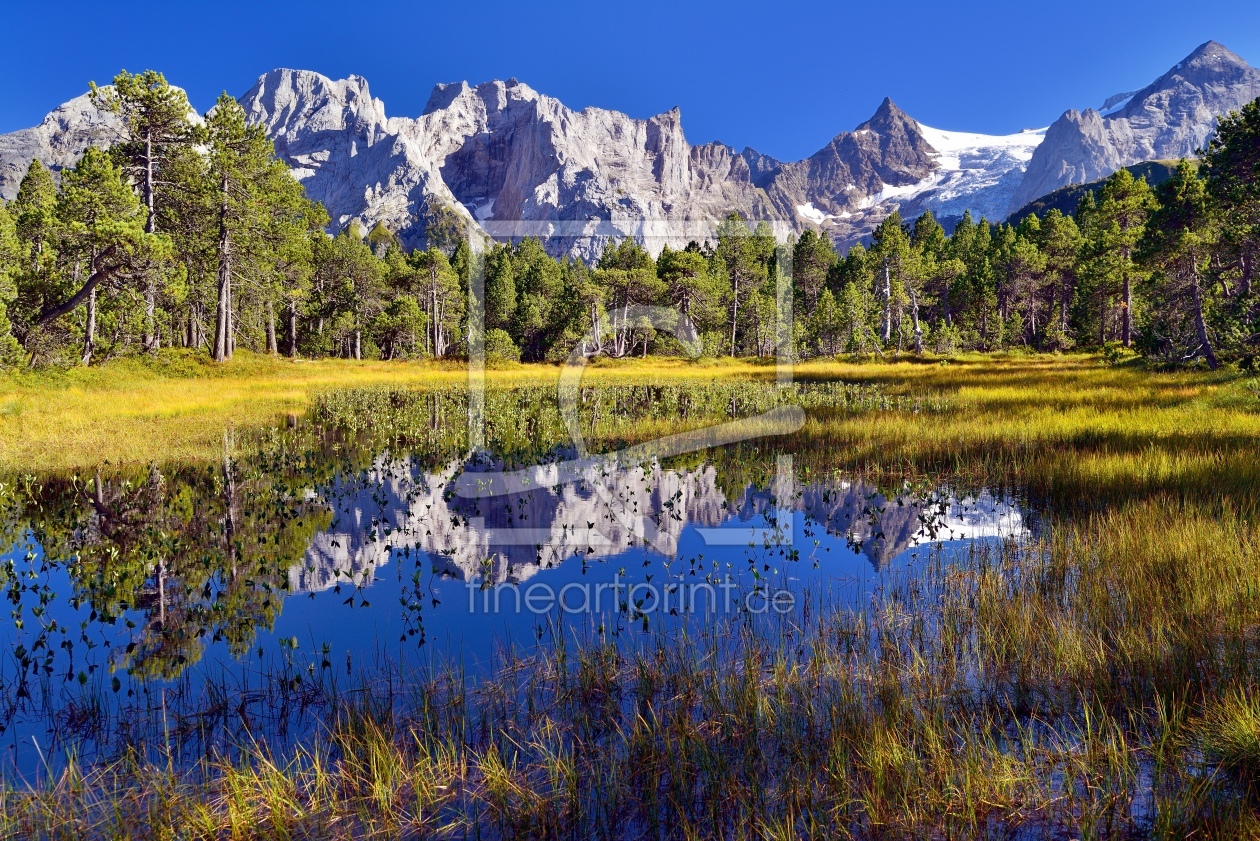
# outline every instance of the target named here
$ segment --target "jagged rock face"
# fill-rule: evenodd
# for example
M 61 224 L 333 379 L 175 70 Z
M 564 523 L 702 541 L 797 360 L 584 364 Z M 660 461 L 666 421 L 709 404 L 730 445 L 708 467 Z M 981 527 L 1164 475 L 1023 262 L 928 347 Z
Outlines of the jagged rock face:
M 33 159 L 37 159 L 55 172 L 74 165 L 89 146 L 106 147 L 119 138 L 119 125 L 116 117 L 108 113 L 102 114 L 91 102 L 87 93 L 60 106 L 49 114 L 40 125 L 0 136 L 0 200 L 9 201 L 16 197 L 21 181 L 25 176 Z
M 382 101 L 371 97 L 366 80 L 356 76 L 337 82 L 315 73 L 283 69 L 266 73 L 240 100 L 249 121 L 264 126 L 280 157 L 288 163 L 311 197 L 322 202 L 330 214 L 332 228 L 339 230 L 356 220 L 369 225 L 379 221 L 401 236 L 413 240 L 424 233 L 418 218 L 435 199 L 448 204 L 456 204 L 427 155 L 403 133 L 412 121 L 387 119 Z
M 361 77 L 335 81 L 313 72 L 281 69 L 267 73 L 240 99 L 250 121 L 263 125 L 309 195 L 327 207 L 334 231 L 358 221 L 366 229 L 380 221 L 410 247 L 421 245 L 430 214 L 446 206 L 500 240 L 542 237 L 551 252 L 595 260 L 608 240 L 632 235 L 653 251 L 712 238 L 715 225 L 731 211 L 774 223 L 780 236 L 812 226 L 827 232 L 842 248 L 865 238 L 896 208 L 908 220 L 928 210 L 946 222 L 969 212 L 996 222 L 1029 201 L 1067 184 L 1091 181 L 1138 161 L 1191 154 L 1205 142 L 1219 115 L 1260 96 L 1260 72 L 1211 41 L 1142 91 L 1111 98 L 1099 111 L 1068 111 L 1048 129 L 993 136 L 940 130 L 919 124 L 886 99 L 872 118 L 803 161 L 782 162 L 746 147 L 742 152 L 720 143 L 691 146 L 684 137 L 678 108 L 643 121 L 597 107 L 575 111 L 515 80 L 437 85 L 420 117 L 389 117 Z M 0 137 L 0 198 L 11 199 L 33 156 L 56 169 L 73 163 L 89 144 L 106 145 L 115 135 L 110 117 L 100 115 L 84 95 L 55 110 L 40 126 Z
M 719 219 L 728 209 L 753 207 L 751 171 L 746 160 L 723 148 L 692 148 L 683 137 L 678 109 L 640 121 L 617 112 L 591 108 L 577 112 L 515 80 L 436 86 L 420 118 L 389 118 L 360 77 L 336 82 L 306 71 L 279 70 L 265 75 L 241 100 L 251 121 L 263 124 L 309 194 L 326 205 L 336 228 L 358 219 L 366 226 L 381 220 L 410 246 L 422 242 L 426 214 L 438 205 L 449 206 L 501 237 L 546 236 L 554 249 L 590 258 L 597 256 L 607 238 L 632 235 L 680 246 L 688 240 L 677 235 L 654 236 L 651 222 L 681 222 L 695 216 Z
M 1047 130 L 1045 142 L 1035 151 L 1024 178 L 1009 207 L 1010 212 L 1054 190 L 1072 184 L 1093 182 L 1123 167 L 1150 160 L 1173 159 L 1196 154 L 1214 130 L 1218 117 L 1260 97 L 1260 72 L 1220 44 L 1209 41 L 1146 88 L 1128 96 L 1110 97 L 1101 110 L 1067 111 Z

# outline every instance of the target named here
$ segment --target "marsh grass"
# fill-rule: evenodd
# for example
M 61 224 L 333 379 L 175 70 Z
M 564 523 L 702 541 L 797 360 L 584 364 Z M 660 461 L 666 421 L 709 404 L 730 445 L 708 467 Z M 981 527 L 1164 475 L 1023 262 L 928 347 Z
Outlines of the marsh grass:
M 322 727 L 288 748 L 246 740 L 218 746 L 188 767 L 134 754 L 104 765 L 75 764 L 0 791 L 0 833 L 15 838 L 575 837 L 580 838 L 1260 838 L 1255 774 L 1260 771 L 1260 403 L 1254 380 L 1106 365 L 1083 356 L 885 364 L 811 363 L 796 370 L 813 400 L 803 432 L 783 442 L 806 477 L 857 473 L 890 485 L 940 478 L 954 487 L 1008 487 L 1026 490 L 1048 525 L 1027 541 L 976 545 L 963 560 L 932 553 L 857 608 L 836 606 L 815 592 L 793 624 L 739 620 L 626 643 L 565 641 L 527 658 L 506 657 L 493 675 L 475 683 L 442 668 L 409 673 L 383 668 L 344 683 L 281 669 L 273 675 L 273 699 L 299 697 Z M 610 448 L 705 422 L 734 395 L 733 415 L 781 399 L 777 392 L 738 383 L 771 380 L 773 369 L 718 365 L 675 393 L 641 367 L 608 366 L 619 379 L 585 405 L 594 440 Z M 460 417 L 457 390 L 409 394 L 382 382 L 359 390 L 316 393 L 310 419 L 357 441 L 384 425 L 391 440 L 414 443 Z M 522 458 L 563 443 L 563 427 L 545 411 L 503 411 L 491 433 Z M 758 442 L 702 456 L 723 463 L 723 473 L 764 469 Z M 690 418 L 677 402 L 688 393 L 703 409 Z M 534 394 L 518 387 L 511 405 L 531 404 Z
M 331 359 L 293 360 L 243 351 L 230 363 L 215 364 L 196 352 L 165 350 L 155 356 L 121 359 L 88 368 L 21 370 L 0 372 L 0 472 L 88 469 L 106 461 L 114 465 L 141 465 L 156 461 L 212 462 L 221 455 L 222 433 L 227 426 L 245 429 L 273 424 L 287 416 L 302 416 L 317 395 L 339 389 L 382 387 L 417 389 L 468 383 L 467 364 L 461 361 L 442 362 L 358 361 Z M 593 365 L 588 375 L 591 382 L 694 382 L 720 377 L 773 377 L 773 367 L 757 362 L 715 362 L 694 364 L 675 359 L 661 359 L 620 366 Z M 555 387 L 560 369 L 551 365 L 504 365 L 486 371 L 489 387 L 512 387 L 531 384 Z
M 0 824 L 10 837 L 464 837 L 918 837 L 1127 837 L 1138 831 L 1173 837 L 1247 837 L 1260 830 L 1248 793 L 1256 759 L 1256 642 L 1255 533 L 1153 501 L 1127 514 L 1102 513 L 1032 545 L 979 548 L 961 565 L 929 560 L 922 574 L 902 577 L 863 610 L 817 610 L 793 628 L 740 622 L 712 633 L 682 634 L 629 649 L 591 642 L 512 662 L 477 687 L 443 675 L 369 681 L 329 700 L 325 736 L 280 756 L 262 744 L 173 773 L 165 764 L 129 759 L 101 768 L 68 768 L 34 788 L 6 790 Z
M 508 837 L 1046 837 L 1250 837 L 1260 830 L 1253 797 L 1260 715 L 1255 685 L 1260 611 L 1256 531 L 1237 520 L 1206 516 L 1169 499 L 1151 499 L 1124 512 L 1100 512 L 1029 543 L 977 546 L 962 563 L 929 556 L 919 570 L 896 577 L 865 608 L 835 610 L 820 593 L 795 625 L 773 625 L 741 620 L 720 628 L 688 630 L 633 646 L 562 642 L 544 654 L 505 661 L 494 676 L 474 685 L 442 671 L 359 678 L 351 688 L 313 687 L 326 728 L 284 754 L 260 744 L 209 755 L 187 770 L 133 758 L 95 769 L 71 766 L 32 787 L 5 790 L 0 825 L 9 837 L 394 837 L 405 835 Z

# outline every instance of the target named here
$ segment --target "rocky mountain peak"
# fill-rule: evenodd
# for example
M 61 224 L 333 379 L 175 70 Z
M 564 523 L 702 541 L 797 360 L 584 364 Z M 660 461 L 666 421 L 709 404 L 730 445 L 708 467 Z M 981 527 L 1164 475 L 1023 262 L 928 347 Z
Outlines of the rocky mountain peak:
M 16 197 L 21 182 L 27 173 L 32 159 L 38 159 L 55 173 L 63 168 L 73 166 L 89 146 L 105 147 L 117 141 L 121 135 L 118 120 L 114 115 L 102 112 L 91 102 L 89 94 L 85 93 L 51 111 L 38 126 L 0 136 L 0 200 L 9 201 Z
M 878 133 L 900 131 L 905 131 L 911 128 L 917 129 L 917 123 L 907 114 L 898 107 L 889 97 L 885 97 L 871 118 L 857 127 L 856 132 L 871 131 Z
M 281 68 L 263 74 L 240 100 L 250 121 L 264 125 L 273 137 L 283 136 L 291 131 L 337 131 L 352 129 L 364 134 L 382 130 L 387 121 L 383 102 L 372 97 L 366 79 L 353 75 L 343 80 L 334 81 L 321 74 L 310 71 Z
M 240 101 L 250 121 L 262 126 L 309 195 L 327 207 L 335 230 L 357 221 L 366 229 L 380 221 L 409 246 L 423 245 L 426 220 L 436 208 L 450 208 L 500 238 L 545 237 L 554 252 L 593 258 L 612 237 L 635 236 L 654 251 L 705 237 L 705 226 L 736 209 L 750 218 L 777 222 L 783 231 L 817 225 L 843 247 L 864 238 L 896 207 L 908 218 L 928 209 L 944 221 L 967 212 L 994 220 L 1059 186 L 1096 179 L 1139 161 L 1193 154 L 1213 131 L 1218 116 L 1260 96 L 1260 73 L 1217 42 L 1208 42 L 1137 93 L 1111 96 L 1101 110 L 1067 111 L 1049 129 L 994 136 L 924 127 L 886 97 L 858 128 L 835 135 L 822 149 L 804 160 L 785 163 L 746 147 L 741 153 L 723 143 L 688 144 L 677 106 L 644 120 L 593 106 L 577 111 L 513 78 L 472 85 L 465 81 L 435 85 L 419 117 L 390 117 L 360 75 L 334 80 L 315 72 L 282 68 L 263 74 Z M 0 198 L 12 199 L 33 157 L 56 169 L 73 164 L 89 145 L 107 145 L 118 137 L 117 127 L 83 95 L 55 110 L 37 127 L 0 136 Z
M 1237 109 L 1260 96 L 1260 72 L 1221 44 L 1208 40 L 1150 84 L 1134 93 L 1127 101 L 1113 97 L 1104 107 L 1119 106 L 1103 115 L 1093 109 L 1067 111 L 1048 129 L 1045 141 L 1036 150 L 1008 211 L 1012 211 L 1061 187 L 1098 180 L 1123 167 L 1150 160 L 1171 159 L 1195 155 L 1214 130 L 1219 116 Z
M 466 80 L 455 83 L 439 83 L 434 86 L 421 115 L 422 117 L 434 112 L 448 108 L 456 99 L 469 93 L 471 89 Z
M 1184 65 L 1223 64 L 1230 64 L 1242 67 L 1248 67 L 1246 61 L 1222 44 L 1213 40 L 1209 40 L 1192 51 L 1182 63 Z
M 886 97 L 872 117 L 860 125 L 849 137 L 867 152 L 862 156 L 882 185 L 903 186 L 921 181 L 936 167 L 935 152 L 924 137 L 917 122 Z M 872 137 L 878 146 L 872 148 Z

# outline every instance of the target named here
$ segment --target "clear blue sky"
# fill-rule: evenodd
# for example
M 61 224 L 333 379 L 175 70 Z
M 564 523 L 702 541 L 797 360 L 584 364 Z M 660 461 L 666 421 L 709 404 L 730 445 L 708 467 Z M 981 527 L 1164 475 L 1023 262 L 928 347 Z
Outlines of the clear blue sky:
M 1111 0 L 886 2 L 740 2 L 504 3 L 493 0 L 406 3 L 389 0 L 318 2 L 78 2 L 13 3 L 3 13 L 0 59 L 8 81 L 0 90 L 0 133 L 36 124 L 50 108 L 86 90 L 87 81 L 107 82 L 119 69 L 157 69 L 188 90 L 195 107 L 204 111 L 222 89 L 239 96 L 264 71 L 281 66 L 315 70 L 336 77 L 364 75 L 391 115 L 418 115 L 435 82 L 515 77 L 573 107 L 601 106 L 644 118 L 680 105 L 685 133 L 692 143 L 719 140 L 787 159 L 803 158 L 868 117 L 886 94 L 921 122 L 940 128 L 1001 133 L 1048 124 L 1068 107 L 1098 106 L 1107 95 L 1145 85 L 1207 39 L 1219 40 L 1253 64 L 1260 63 L 1260 7 L 1255 0 L 1115 2 Z

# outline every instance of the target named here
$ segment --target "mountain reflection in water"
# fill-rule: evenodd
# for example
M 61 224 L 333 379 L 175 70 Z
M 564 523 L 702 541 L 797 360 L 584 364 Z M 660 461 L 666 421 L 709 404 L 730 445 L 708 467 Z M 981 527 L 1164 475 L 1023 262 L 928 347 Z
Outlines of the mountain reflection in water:
M 687 530 L 732 529 L 764 519 L 768 511 L 795 511 L 863 554 L 877 571 L 906 550 L 931 541 L 1021 537 L 1027 529 L 1017 504 L 986 492 L 962 499 L 934 494 L 928 498 L 900 497 L 891 500 L 871 485 L 846 481 L 797 485 L 788 475 L 762 489 L 750 485 L 732 499 L 720 487 L 716 469 L 709 464 L 694 470 L 667 470 L 657 462 L 626 467 L 593 459 L 577 481 L 552 485 L 546 466 L 538 467 L 534 489 L 481 499 L 459 497 L 453 486 L 467 465 L 456 462 L 440 472 L 424 472 L 403 461 L 381 457 L 363 479 L 330 488 L 337 524 L 313 538 L 302 565 L 289 570 L 289 585 L 294 592 L 320 591 L 341 582 L 363 583 L 388 562 L 392 552 L 404 547 L 430 554 L 437 571 L 463 581 L 482 576 L 492 583 L 520 583 L 575 556 L 604 559 L 641 547 L 667 557 L 678 556 L 681 537 Z M 765 534 L 766 529 L 749 525 L 749 537 Z
M 504 465 L 483 455 L 435 470 L 411 459 L 379 456 L 365 470 L 334 472 L 311 484 L 231 464 L 136 477 L 40 485 L 25 508 L 8 510 L 9 550 L 0 572 L 12 619 L 0 627 L 0 726 L 12 740 L 18 769 L 36 761 L 16 744 L 88 745 L 127 744 L 143 719 L 157 727 L 177 696 L 194 707 L 227 692 L 269 704 L 259 681 L 281 674 L 295 686 L 345 667 L 369 672 L 387 662 L 456 660 L 473 674 L 492 665 L 502 646 L 537 645 L 544 635 L 613 627 L 630 642 L 642 633 L 639 621 L 614 605 L 611 617 L 530 613 L 513 600 L 480 601 L 472 593 L 532 583 L 690 581 L 719 575 L 744 587 L 789 586 L 835 601 L 866 599 L 885 575 L 913 562 L 917 547 L 930 543 L 961 550 L 976 540 L 1021 538 L 1029 532 L 1025 515 L 1013 499 L 984 492 L 958 499 L 945 490 L 888 495 L 861 481 L 797 481 L 787 459 L 763 482 L 723 481 L 723 471 L 709 462 L 685 467 L 590 460 L 568 481 L 559 482 L 553 465 L 535 467 L 530 487 L 499 496 L 461 496 L 459 477 L 492 475 Z M 701 615 L 653 618 L 652 632 L 680 622 L 714 620 Z

